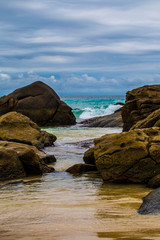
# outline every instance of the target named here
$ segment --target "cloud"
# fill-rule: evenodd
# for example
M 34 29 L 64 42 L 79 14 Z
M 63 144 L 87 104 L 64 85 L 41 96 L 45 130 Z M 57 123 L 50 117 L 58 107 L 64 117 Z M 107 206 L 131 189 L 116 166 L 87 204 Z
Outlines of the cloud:
M 133 86 L 138 85 L 137 78 L 141 84 L 158 82 L 155 76 L 159 74 L 160 64 L 159 60 L 160 56 L 160 16 L 159 12 L 160 4 L 159 0 L 143 0 L 139 1 L 123 0 L 83 0 L 79 1 L 61 0 L 29 0 L 25 2 L 20 0 L 11 0 L 1 1 L 0 16 L 0 66 L 1 74 L 6 74 L 12 76 L 7 82 L 7 87 L 13 83 L 17 86 L 34 80 L 33 79 L 41 79 L 46 82 L 52 82 L 58 91 L 62 92 L 60 85 L 64 87 L 63 95 L 68 90 L 68 86 L 78 92 L 89 91 L 95 92 L 97 88 L 101 92 L 107 91 L 107 86 L 114 91 L 124 91 L 120 89 L 121 83 L 125 89 Z M 119 87 L 119 90 L 115 89 L 112 85 Z M 31 70 L 35 74 L 28 74 Z M 1 80 L 6 77 L 0 75 Z M 64 79 L 60 76 L 66 74 Z M 59 79 L 55 77 L 58 73 Z M 18 76 L 17 80 L 13 76 Z M 134 79 L 135 73 L 137 74 Z

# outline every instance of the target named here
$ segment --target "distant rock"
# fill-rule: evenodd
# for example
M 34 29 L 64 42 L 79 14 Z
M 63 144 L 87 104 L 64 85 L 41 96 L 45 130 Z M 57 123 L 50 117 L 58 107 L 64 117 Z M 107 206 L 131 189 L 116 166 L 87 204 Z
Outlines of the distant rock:
M 46 146 L 51 146 L 55 142 L 56 138 L 54 135 L 41 130 L 39 126 L 27 117 L 19 113 L 15 112 L 10 112 L 6 114 L 5 114 L 0 117 L 0 140 L 4 140 L 16 142 L 23 143 L 35 146 L 40 149 L 45 147 Z
M 100 117 L 96 117 L 85 120 L 80 122 L 80 124 L 84 124 L 81 126 L 92 127 L 103 127 L 101 128 L 106 127 L 123 127 L 123 125 L 121 113 L 121 109 L 118 109 L 115 113 L 108 115 Z
M 160 188 L 156 188 L 158 189 L 154 190 L 147 195 L 147 196 L 143 198 L 143 202 L 139 209 L 138 208 L 138 213 L 144 215 L 152 214 L 156 214 L 160 213 Z
M 54 90 L 47 85 L 42 82 L 38 81 L 24 87 L 18 89 L 6 96 L 0 97 L 0 116 L 9 112 L 14 111 L 21 113 L 24 115 L 29 117 L 32 121 L 36 123 L 40 126 L 54 126 L 73 125 L 77 122 L 71 108 L 68 105 L 61 101 L 59 97 Z
M 128 92 L 127 92 L 126 96 L 126 100 L 125 104 L 122 108 L 122 118 L 124 123 L 123 130 L 123 131 L 127 131 L 134 125 L 139 121 L 144 119 L 150 115 L 151 113 L 160 108 L 160 85 L 148 85 L 141 87 Z
M 87 164 L 76 164 L 66 170 L 66 172 L 68 172 L 72 174 L 81 174 L 87 172 L 93 171 L 97 171 L 97 169 L 95 165 Z
M 90 149 L 91 152 L 85 153 L 85 158 L 91 160 L 95 161 L 97 168 L 101 175 L 104 181 L 113 182 L 122 182 L 141 183 L 148 184 L 149 180 L 160 173 L 160 128 L 148 128 L 144 129 L 129 130 L 129 132 L 125 132 L 113 134 L 109 134 L 105 135 L 100 138 L 94 140 L 95 145 L 94 148 Z

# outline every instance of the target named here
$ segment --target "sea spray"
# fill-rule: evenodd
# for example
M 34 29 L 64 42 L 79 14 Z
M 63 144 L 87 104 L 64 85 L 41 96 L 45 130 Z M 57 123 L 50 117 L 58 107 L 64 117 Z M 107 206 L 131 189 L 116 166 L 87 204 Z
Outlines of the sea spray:
M 100 97 L 95 96 L 97 97 L 67 97 L 63 98 L 63 102 L 64 100 L 68 105 L 72 107 L 74 115 L 76 116 L 77 121 L 94 117 L 102 116 L 111 114 L 113 113 L 121 107 L 121 105 L 114 105 L 119 102 L 124 103 L 125 101 L 124 97 L 120 96 L 112 96 Z

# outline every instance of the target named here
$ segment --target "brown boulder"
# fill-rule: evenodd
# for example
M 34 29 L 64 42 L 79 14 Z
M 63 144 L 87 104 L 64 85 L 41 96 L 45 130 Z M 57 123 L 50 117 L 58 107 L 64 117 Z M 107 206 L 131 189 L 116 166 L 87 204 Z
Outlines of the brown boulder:
M 160 173 L 160 128 L 147 128 L 145 129 L 141 129 L 131 130 L 128 132 L 119 133 L 115 134 L 109 134 L 95 140 L 95 147 L 93 148 L 96 165 L 98 170 L 101 174 L 104 180 L 110 182 L 121 182 L 144 183 L 148 183 L 149 180 Z
M 10 112 L 6 114 L 5 114 L 0 117 L 0 140 L 4 140 L 23 143 L 36 146 L 38 149 L 42 148 L 46 146 L 53 145 L 53 143 L 56 139 L 56 136 L 53 135 L 44 131 L 41 131 L 37 124 L 32 121 L 27 117 L 19 113 L 15 112 Z
M 151 114 L 151 113 L 160 108 L 160 85 L 148 85 L 141 87 L 128 92 L 127 92 L 126 96 L 126 100 L 125 104 L 122 108 L 122 118 L 124 123 L 123 127 L 123 131 L 127 131 L 134 125 L 139 121 L 144 119 Z
M 38 81 L 24 87 L 18 89 L 6 96 L 0 97 L 0 115 L 4 114 L 11 111 L 15 111 L 23 114 L 27 116 L 35 122 L 40 126 L 44 126 L 49 124 L 50 126 L 65 125 L 71 125 L 76 123 L 75 118 L 71 110 L 72 110 L 66 103 L 64 107 L 61 106 L 63 105 L 55 91 L 42 82 Z M 55 119 L 57 112 L 59 117 Z
M 87 164 L 83 164 L 79 163 L 81 164 L 76 164 L 67 169 L 66 172 L 68 172 L 72 174 L 81 174 L 86 172 L 97 171 L 97 169 L 95 165 Z
M 36 147 L 25 144 L 10 142 L 4 141 L 0 141 L 0 180 L 5 180 L 17 178 L 21 178 L 26 176 L 41 175 L 44 173 L 48 172 L 52 172 L 54 171 L 53 167 L 51 167 L 46 164 L 46 160 L 49 156 L 42 152 L 37 149 Z

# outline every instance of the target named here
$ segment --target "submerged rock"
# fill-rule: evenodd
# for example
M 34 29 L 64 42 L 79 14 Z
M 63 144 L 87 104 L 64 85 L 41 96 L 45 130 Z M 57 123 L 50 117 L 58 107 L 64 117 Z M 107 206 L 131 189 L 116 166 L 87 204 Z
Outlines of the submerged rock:
M 122 118 L 124 123 L 123 130 L 127 131 L 134 125 L 139 121 L 144 119 L 151 114 L 151 113 L 160 108 L 160 85 L 147 85 L 142 87 L 141 87 L 128 92 L 127 92 L 126 96 L 126 100 L 125 104 L 122 108 Z
M 15 142 L 0 141 L 0 180 L 5 180 L 17 178 L 21 178 L 26 176 L 41 175 L 44 173 L 49 172 L 53 172 L 54 168 L 47 165 L 46 162 L 49 156 L 47 155 L 43 152 L 38 150 L 36 147 L 27 145 L 28 144 L 13 143 Z
M 19 113 L 15 112 L 12 112 L 5 114 L 0 117 L 0 140 L 4 140 L 28 144 L 33 145 L 40 149 L 45 147 L 46 146 L 52 146 L 56 139 L 56 136 L 53 135 L 44 131 L 41 131 L 40 127 L 38 127 L 38 125 L 32 121 L 27 117 Z
M 92 156 L 94 156 L 96 165 L 98 170 L 101 174 L 103 180 L 110 182 L 122 182 L 143 183 L 147 183 L 153 177 L 160 174 L 160 128 L 147 128 L 145 129 L 140 129 L 132 130 L 128 132 L 119 133 L 115 134 L 109 134 L 95 140 L 95 147 L 91 151 Z
M 160 213 L 160 188 L 156 188 L 158 189 L 154 190 L 147 195 L 147 196 L 143 198 L 143 202 L 139 209 L 138 208 L 138 213 L 143 215 L 152 214 L 156 214 Z
M 68 172 L 72 174 L 81 174 L 87 172 L 93 171 L 97 171 L 97 169 L 95 165 L 87 164 L 76 164 L 66 170 L 66 172 Z
M 75 117 L 71 109 L 68 105 L 61 101 L 59 97 L 54 90 L 47 85 L 42 82 L 38 81 L 24 87 L 18 89 L 6 96 L 0 97 L 0 115 L 6 114 L 11 111 L 15 111 L 23 114 L 29 118 L 40 126 L 48 125 L 53 126 L 72 125 L 76 123 Z
M 82 126 L 91 127 L 123 127 L 123 125 L 121 113 L 121 109 L 120 109 L 115 112 L 115 113 L 108 115 L 100 117 L 96 117 L 85 120 L 79 123 L 82 124 L 84 125 Z

